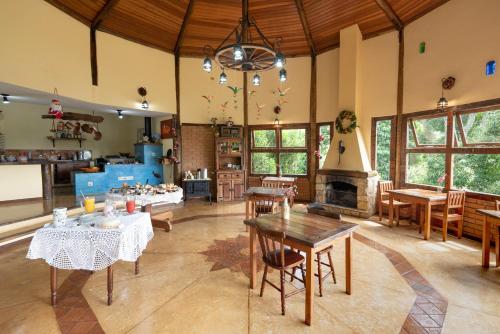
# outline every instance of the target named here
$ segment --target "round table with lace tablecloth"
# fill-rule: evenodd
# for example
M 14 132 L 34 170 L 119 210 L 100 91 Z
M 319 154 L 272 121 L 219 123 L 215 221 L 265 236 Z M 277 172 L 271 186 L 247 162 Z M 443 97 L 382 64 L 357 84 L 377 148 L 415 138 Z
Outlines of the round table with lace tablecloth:
M 84 221 L 80 218 L 69 218 L 64 226 L 56 227 L 52 224 L 48 225 L 37 230 L 31 242 L 27 255 L 27 259 L 43 259 L 51 266 L 51 304 L 56 305 L 57 269 L 82 270 L 94 271 L 107 269 L 108 281 L 108 306 L 112 301 L 113 275 L 112 264 L 119 260 L 130 262 L 135 262 L 135 273 L 138 273 L 139 258 L 149 242 L 154 236 L 149 213 L 138 212 L 131 214 L 123 214 L 116 216 L 118 226 L 111 228 L 104 228 L 104 216 L 99 213 L 94 214 L 91 218 Z

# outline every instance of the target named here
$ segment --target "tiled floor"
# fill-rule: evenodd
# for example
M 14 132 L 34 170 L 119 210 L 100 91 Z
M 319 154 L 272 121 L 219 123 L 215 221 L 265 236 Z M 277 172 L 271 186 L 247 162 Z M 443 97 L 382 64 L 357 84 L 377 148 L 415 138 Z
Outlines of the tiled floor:
M 450 237 L 447 243 L 441 243 L 439 233 L 433 233 L 431 241 L 423 241 L 415 227 L 403 226 L 392 229 L 371 221 L 346 218 L 361 225 L 353 243 L 353 295 L 345 295 L 344 254 L 343 242 L 339 242 L 334 249 L 334 260 L 338 284 L 326 279 L 322 299 L 316 293 L 313 327 L 304 326 L 304 294 L 287 298 L 287 315 L 281 316 L 278 292 L 268 288 L 261 299 L 256 291 L 248 290 L 248 237 L 242 222 L 243 203 L 210 205 L 199 202 L 188 202 L 187 207 L 176 210 L 173 230 L 168 233 L 158 229 L 141 259 L 141 273 L 135 277 L 132 262 L 115 264 L 113 305 L 106 306 L 106 271 L 94 273 L 59 271 L 59 303 L 55 309 L 49 305 L 49 268 L 43 261 L 29 261 L 25 259 L 28 243 L 0 252 L 1 269 L 0 302 L 0 328 L 3 333 L 299 333 L 497 333 L 500 326 L 500 269 L 482 270 L 480 266 L 481 252 L 479 243 Z M 279 275 L 274 271 L 267 276 L 276 281 Z

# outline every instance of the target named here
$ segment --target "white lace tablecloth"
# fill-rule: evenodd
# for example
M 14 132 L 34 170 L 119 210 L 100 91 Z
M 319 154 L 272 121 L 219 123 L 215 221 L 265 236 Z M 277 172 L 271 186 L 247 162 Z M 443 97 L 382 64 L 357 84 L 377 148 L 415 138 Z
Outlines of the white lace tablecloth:
M 183 189 L 179 188 L 177 191 L 163 194 L 147 195 L 136 195 L 136 202 L 137 202 L 143 205 L 157 203 L 161 202 L 178 204 L 182 201 L 183 197 Z
M 119 217 L 121 227 L 110 229 L 87 226 L 55 227 L 51 225 L 38 229 L 31 242 L 27 255 L 27 259 L 43 259 L 50 265 L 60 269 L 81 269 L 95 271 L 104 269 L 119 260 L 135 262 L 154 235 L 149 213 L 137 213 L 130 215 L 123 215 Z

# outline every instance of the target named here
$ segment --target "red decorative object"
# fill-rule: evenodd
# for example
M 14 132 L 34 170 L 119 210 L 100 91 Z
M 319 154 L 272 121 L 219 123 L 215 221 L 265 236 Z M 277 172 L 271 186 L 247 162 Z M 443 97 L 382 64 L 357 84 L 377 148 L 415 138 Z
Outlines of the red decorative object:
M 61 104 L 59 100 L 57 99 L 52 99 L 52 100 L 49 107 L 49 113 L 50 115 L 54 115 L 56 118 L 57 119 L 61 119 L 63 115 L 63 109 Z
M 174 138 L 176 133 L 173 119 L 168 119 L 170 120 L 165 120 L 160 122 L 161 134 L 161 139 L 167 139 Z
M 278 115 L 281 111 L 281 107 L 279 106 L 275 106 L 274 109 L 274 113 Z

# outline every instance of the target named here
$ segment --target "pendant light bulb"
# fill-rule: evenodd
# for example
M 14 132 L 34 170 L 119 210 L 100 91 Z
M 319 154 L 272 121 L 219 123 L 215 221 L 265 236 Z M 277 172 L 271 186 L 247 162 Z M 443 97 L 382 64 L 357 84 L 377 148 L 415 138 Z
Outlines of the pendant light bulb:
M 220 74 L 219 80 L 219 84 L 224 85 L 227 83 L 227 76 L 224 71 Z
M 448 101 L 447 100 L 443 95 L 439 100 L 437 104 L 439 110 L 443 111 L 448 105 Z
M 281 69 L 279 73 L 279 78 L 280 82 L 285 82 L 287 79 L 287 73 L 285 69 Z
M 239 45 L 234 46 L 233 52 L 234 58 L 235 61 L 239 61 L 243 59 L 243 50 L 241 46 L 241 45 L 237 44 Z
M 141 108 L 147 110 L 145 109 L 149 109 L 149 105 L 148 101 L 144 99 L 142 103 L 141 104 Z
M 211 60 L 208 56 L 206 57 L 205 58 L 203 62 L 203 70 L 207 72 L 211 72 L 212 68 L 212 64 Z
M 277 68 L 283 68 L 286 62 L 286 60 L 284 56 L 281 52 L 278 52 L 276 55 L 276 57 L 275 64 Z
M 253 78 L 252 82 L 254 86 L 260 86 L 261 82 L 261 80 L 260 76 L 256 73 L 253 77 Z

